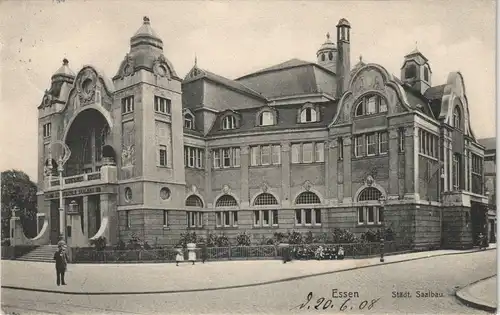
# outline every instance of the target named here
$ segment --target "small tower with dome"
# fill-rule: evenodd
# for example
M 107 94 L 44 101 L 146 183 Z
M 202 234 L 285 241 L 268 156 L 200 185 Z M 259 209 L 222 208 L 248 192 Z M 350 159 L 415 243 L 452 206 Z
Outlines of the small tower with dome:
M 416 91 L 422 95 L 424 95 L 425 91 L 432 86 L 431 79 L 432 72 L 427 58 L 418 50 L 418 47 L 415 47 L 415 49 L 404 57 L 404 61 L 401 70 L 401 80 L 410 86 Z
M 316 54 L 317 56 L 317 64 L 335 73 L 336 71 L 337 49 L 336 45 L 330 40 L 330 33 L 326 33 L 326 40 L 319 49 Z

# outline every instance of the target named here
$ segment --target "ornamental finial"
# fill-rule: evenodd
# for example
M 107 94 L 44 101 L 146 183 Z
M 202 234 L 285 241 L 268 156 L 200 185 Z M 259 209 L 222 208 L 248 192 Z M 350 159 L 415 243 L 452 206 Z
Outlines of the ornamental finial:
M 150 21 L 149 17 L 145 16 L 144 15 L 143 20 L 144 24 L 149 24 L 150 22 Z
M 326 35 L 326 36 L 329 41 L 330 37 L 330 35 L 329 31 Z

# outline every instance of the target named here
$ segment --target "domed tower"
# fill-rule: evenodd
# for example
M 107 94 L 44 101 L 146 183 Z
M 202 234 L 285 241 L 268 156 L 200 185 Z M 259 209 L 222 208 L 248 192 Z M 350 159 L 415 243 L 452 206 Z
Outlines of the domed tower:
M 128 182 L 120 185 L 120 194 L 127 196 L 120 199 L 118 206 L 129 206 L 130 218 L 148 217 L 148 227 L 144 221 L 131 222 L 132 226 L 137 226 L 137 233 L 146 230 L 163 230 L 162 216 L 164 218 L 163 210 L 183 208 L 184 204 L 185 185 L 183 147 L 183 126 L 181 80 L 177 75 L 172 64 L 164 55 L 164 43 L 153 29 L 149 18 L 144 16 L 142 25 L 130 39 L 130 50 L 123 60 L 113 81 L 116 91 L 114 97 L 114 109 L 115 117 L 120 117 L 117 121 L 117 143 L 121 143 L 118 164 L 118 178 Z M 130 207 L 131 203 L 138 208 Z M 144 213 L 144 209 L 150 209 Z
M 337 86 L 337 98 L 340 98 L 347 88 L 350 80 L 350 31 L 351 27 L 349 22 L 343 18 L 337 23 L 337 39 L 338 55 L 336 64 Z
M 431 81 L 431 76 L 432 72 L 427 58 L 416 48 L 404 57 L 404 61 L 401 70 L 401 80 L 411 86 L 414 90 L 423 95 L 428 88 L 432 86 Z
M 335 73 L 336 71 L 337 49 L 334 43 L 330 39 L 330 35 L 331 34 L 327 33 L 326 40 L 317 52 L 317 63 L 321 66 Z

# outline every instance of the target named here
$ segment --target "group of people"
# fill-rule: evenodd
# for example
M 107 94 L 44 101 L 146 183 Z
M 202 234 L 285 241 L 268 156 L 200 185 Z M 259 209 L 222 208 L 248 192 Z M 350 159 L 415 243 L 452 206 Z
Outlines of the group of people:
M 203 264 L 207 260 L 208 256 L 208 250 L 206 244 L 200 244 L 201 251 L 200 252 L 200 258 Z M 184 251 L 182 247 L 177 247 L 176 250 L 176 266 L 178 266 L 179 262 L 183 262 L 184 260 Z M 196 258 L 196 253 L 194 249 L 195 248 L 191 249 L 187 248 L 188 254 L 188 262 L 192 262 L 193 266 L 195 264 Z

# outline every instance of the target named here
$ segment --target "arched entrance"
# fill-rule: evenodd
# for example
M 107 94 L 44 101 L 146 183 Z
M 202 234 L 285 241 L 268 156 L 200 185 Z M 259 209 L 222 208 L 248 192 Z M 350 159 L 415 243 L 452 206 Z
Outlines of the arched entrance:
M 109 145 L 110 141 L 110 128 L 104 116 L 96 109 L 90 108 L 79 113 L 72 123 L 66 137 L 65 142 L 71 150 L 71 155 L 65 166 L 65 172 L 64 176 L 71 176 L 85 173 L 98 172 L 102 165 L 103 151 L 113 151 Z M 102 150 L 106 146 L 108 150 Z

